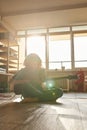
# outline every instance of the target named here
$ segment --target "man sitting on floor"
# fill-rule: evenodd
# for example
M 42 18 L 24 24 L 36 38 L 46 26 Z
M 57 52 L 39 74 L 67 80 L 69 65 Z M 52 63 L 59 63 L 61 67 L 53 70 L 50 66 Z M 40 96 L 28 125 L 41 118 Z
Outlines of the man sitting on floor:
M 10 82 L 13 86 L 13 90 L 15 93 L 16 94 L 21 94 L 23 96 L 24 100 L 21 102 L 27 102 L 44 101 L 51 101 L 55 100 L 63 95 L 63 92 L 61 88 L 57 88 L 56 86 L 53 86 L 53 88 L 49 90 L 47 88 L 46 77 L 46 73 L 45 69 L 42 68 L 41 64 L 41 60 L 39 56 L 35 54 L 31 53 L 33 54 L 28 55 L 25 59 L 24 61 L 24 65 L 25 67 L 18 71 L 12 78 Z

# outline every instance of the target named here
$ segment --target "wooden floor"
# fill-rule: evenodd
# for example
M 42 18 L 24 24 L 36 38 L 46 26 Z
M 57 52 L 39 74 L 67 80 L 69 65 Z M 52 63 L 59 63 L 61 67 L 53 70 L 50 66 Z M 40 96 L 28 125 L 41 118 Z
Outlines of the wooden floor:
M 16 103 L 14 99 L 15 98 L 11 99 L 0 100 L 0 130 L 87 130 L 87 94 L 85 93 L 64 93 L 63 97 L 57 100 L 57 103 L 50 102 L 46 103 L 27 103 L 25 104 L 17 102 L 17 100 L 16 99 Z M 17 97 L 16 97 L 17 99 L 19 98 Z

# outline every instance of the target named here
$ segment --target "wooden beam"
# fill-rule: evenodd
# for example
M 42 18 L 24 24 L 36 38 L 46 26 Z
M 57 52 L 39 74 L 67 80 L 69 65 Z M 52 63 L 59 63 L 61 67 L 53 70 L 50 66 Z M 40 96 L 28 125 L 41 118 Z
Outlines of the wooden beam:
M 7 32 L 8 30 L 14 37 L 16 34 L 16 30 L 14 29 L 12 29 L 14 28 L 10 26 L 12 25 L 9 25 L 5 20 L 4 21 L 2 16 L 1 15 L 0 18 L 0 24 L 2 25 L 0 25 L 5 31 L 5 28 Z

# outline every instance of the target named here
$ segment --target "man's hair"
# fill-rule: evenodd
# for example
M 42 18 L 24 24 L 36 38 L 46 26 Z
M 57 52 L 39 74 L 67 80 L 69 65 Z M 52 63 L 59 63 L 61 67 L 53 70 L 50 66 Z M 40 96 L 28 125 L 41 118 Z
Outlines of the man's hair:
M 36 54 L 33 53 L 29 54 L 29 55 L 25 57 L 24 64 L 24 66 L 29 66 L 29 65 L 34 63 L 35 62 L 41 66 L 41 60 L 39 56 Z

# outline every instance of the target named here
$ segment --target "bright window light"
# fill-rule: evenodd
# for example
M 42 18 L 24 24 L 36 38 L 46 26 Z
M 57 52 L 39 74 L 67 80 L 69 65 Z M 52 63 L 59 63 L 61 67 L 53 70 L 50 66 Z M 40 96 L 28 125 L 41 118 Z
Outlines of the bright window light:
M 27 55 L 31 53 L 35 53 L 38 54 L 42 61 L 42 66 L 45 67 L 45 37 L 43 36 L 31 36 L 27 38 Z

